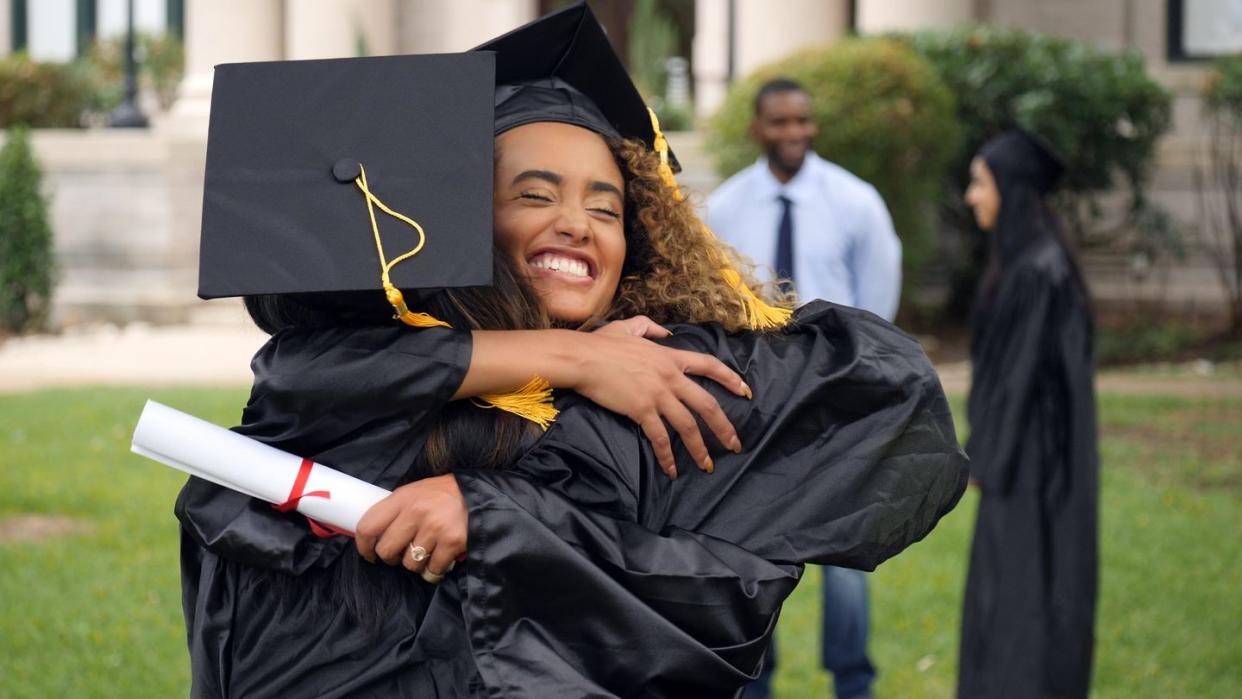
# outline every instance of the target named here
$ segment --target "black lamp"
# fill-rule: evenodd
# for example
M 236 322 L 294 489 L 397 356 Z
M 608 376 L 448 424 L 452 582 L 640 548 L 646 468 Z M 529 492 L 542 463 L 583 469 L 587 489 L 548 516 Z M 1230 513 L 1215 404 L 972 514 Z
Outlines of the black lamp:
M 138 90 L 137 67 L 135 60 L 135 44 L 133 0 L 127 0 L 127 21 L 125 47 L 125 96 L 123 102 L 109 114 L 109 126 L 117 128 L 148 128 L 149 122 L 146 116 L 137 105 L 137 94 Z

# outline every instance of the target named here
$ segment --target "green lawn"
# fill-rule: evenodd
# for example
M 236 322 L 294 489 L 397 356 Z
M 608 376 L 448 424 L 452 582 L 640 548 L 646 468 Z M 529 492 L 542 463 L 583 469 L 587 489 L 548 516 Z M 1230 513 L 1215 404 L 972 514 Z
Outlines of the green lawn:
M 0 697 L 182 696 L 186 693 L 187 669 L 180 612 L 173 499 L 182 479 L 173 471 L 128 453 L 129 434 L 145 399 L 151 397 L 220 424 L 234 424 L 247 394 L 244 389 L 106 389 L 0 395 L 0 517 L 35 514 L 71 516 L 70 533 L 34 541 L 8 518 L 0 535 Z M 1242 485 L 1242 399 L 1104 397 L 1100 408 L 1103 432 L 1102 569 L 1094 695 L 1101 697 L 1242 697 L 1242 566 L 1239 545 Z M 971 493 L 931 536 L 873 574 L 873 657 L 882 672 L 877 693 L 884 697 L 948 697 L 953 690 L 960 597 L 976 499 Z M 813 569 L 786 609 L 780 630 L 783 662 L 776 689 L 785 697 L 827 696 L 827 679 L 818 669 L 818 572 Z

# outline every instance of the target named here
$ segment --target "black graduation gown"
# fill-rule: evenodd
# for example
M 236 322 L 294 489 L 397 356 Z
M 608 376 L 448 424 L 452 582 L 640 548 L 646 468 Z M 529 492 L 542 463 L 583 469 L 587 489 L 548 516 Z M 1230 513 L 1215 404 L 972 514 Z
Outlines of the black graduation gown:
M 1035 242 L 1011 264 L 1000 281 L 990 306 L 980 314 L 972 354 L 974 375 L 969 403 L 971 471 L 982 490 L 965 594 L 958 695 L 964 697 L 1086 697 L 1089 689 L 1097 579 L 1097 526 L 1098 466 L 1093 378 L 1092 322 L 1086 298 L 1060 245 L 1050 236 Z
M 360 564 L 351 540 L 314 538 L 299 518 L 191 478 L 177 505 L 184 528 L 183 577 L 195 696 L 288 695 L 290 678 L 307 678 L 303 693 L 339 696 L 362 693 L 452 697 L 731 696 L 754 676 L 782 603 L 798 582 L 805 562 L 871 568 L 924 536 L 957 501 L 964 487 L 965 466 L 939 382 L 915 341 L 870 314 L 818 302 L 803 309 L 789 330 L 776 335 L 727 335 L 717 327 L 675 326 L 670 345 L 712 352 L 743 374 L 756 393 L 753 402 L 734 398 L 707 382 L 740 432 L 744 453 L 716 453 L 714 475 L 682 466 L 680 479 L 670 481 L 658 470 L 653 452 L 636 425 L 571 393 L 558 397 L 558 421 L 507 470 L 456 470 L 469 512 L 469 554 L 443 584 L 433 588 L 399 568 Z M 427 423 L 457 387 L 468 364 L 468 332 L 383 329 L 278 334 L 255 358 L 256 385 L 239 431 L 393 488 L 416 458 Z M 369 636 L 330 600 L 335 570 L 352 568 L 370 575 L 399 575 L 411 591 L 379 631 Z M 307 589 L 294 606 L 259 593 L 273 575 L 296 576 Z

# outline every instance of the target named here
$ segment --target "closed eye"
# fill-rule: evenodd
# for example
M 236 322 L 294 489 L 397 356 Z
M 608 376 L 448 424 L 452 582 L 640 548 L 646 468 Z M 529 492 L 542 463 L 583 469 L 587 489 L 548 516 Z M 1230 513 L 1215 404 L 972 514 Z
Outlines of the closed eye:
M 531 200 L 535 200 L 545 202 L 551 202 L 553 201 L 551 197 L 535 192 L 522 192 L 519 196 L 519 198 Z
M 613 209 L 607 208 L 590 208 L 591 211 L 607 215 L 615 219 L 621 219 L 621 214 Z

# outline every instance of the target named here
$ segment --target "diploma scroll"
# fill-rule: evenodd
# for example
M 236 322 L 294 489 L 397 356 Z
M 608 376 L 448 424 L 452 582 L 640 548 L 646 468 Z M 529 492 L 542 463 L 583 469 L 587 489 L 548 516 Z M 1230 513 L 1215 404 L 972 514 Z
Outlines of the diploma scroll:
M 279 506 L 292 506 L 312 520 L 346 532 L 354 532 L 360 519 L 370 507 L 389 495 L 389 491 L 333 469 L 288 453 L 156 402 L 148 400 L 133 434 L 132 451 L 189 474 Z

